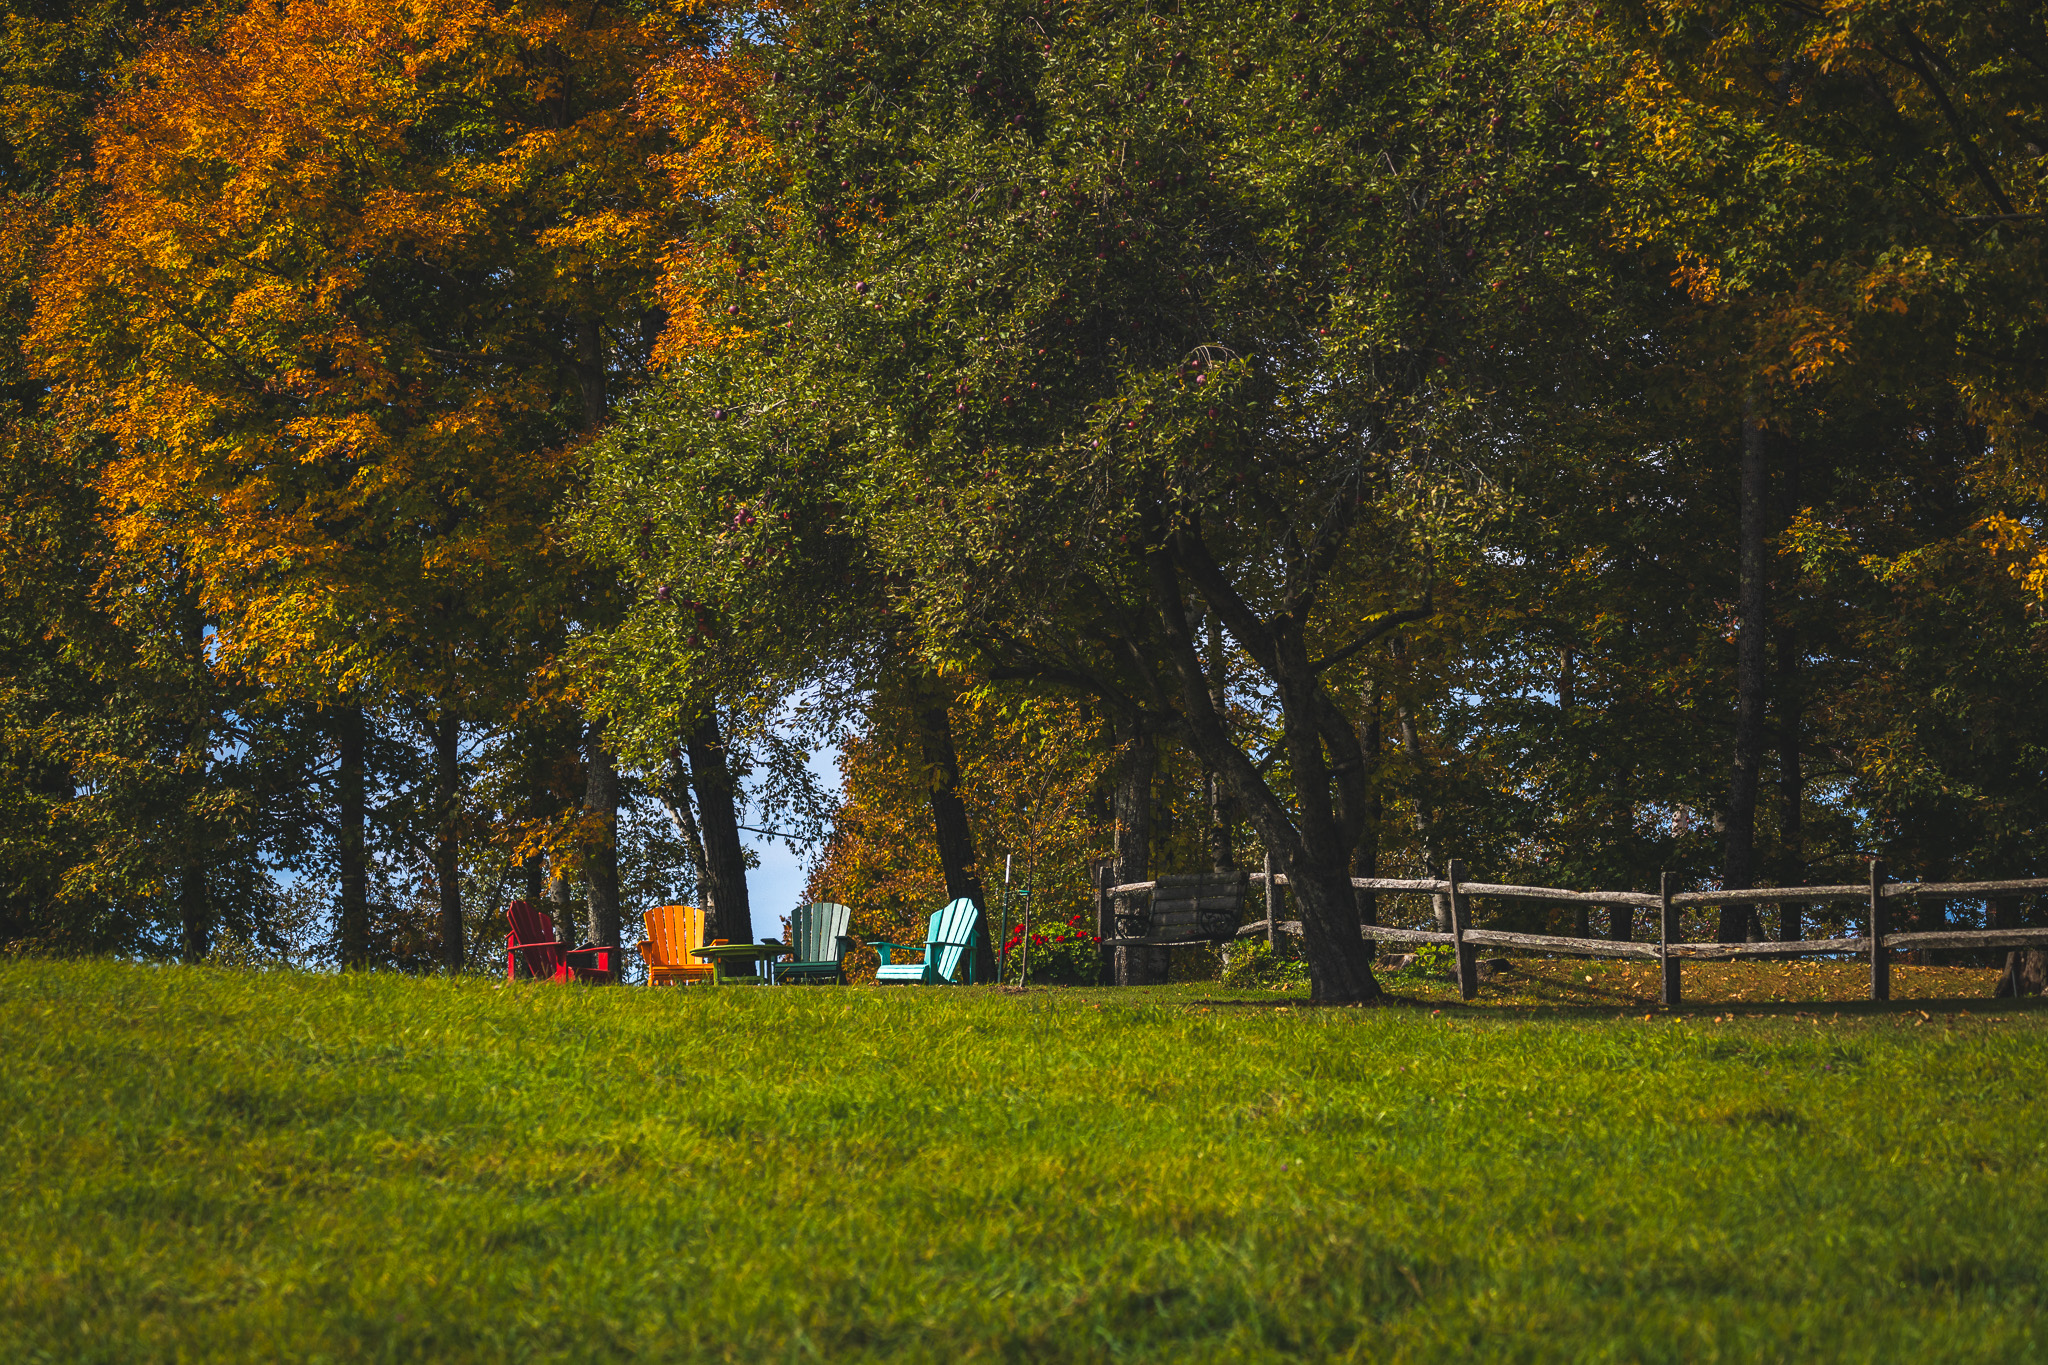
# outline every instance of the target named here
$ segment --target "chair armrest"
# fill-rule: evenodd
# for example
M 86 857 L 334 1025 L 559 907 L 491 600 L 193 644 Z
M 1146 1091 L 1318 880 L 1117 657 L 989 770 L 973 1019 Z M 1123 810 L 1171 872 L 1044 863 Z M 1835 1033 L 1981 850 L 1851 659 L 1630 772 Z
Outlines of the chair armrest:
M 508 943 L 508 952 L 541 947 L 559 947 L 563 945 L 558 941 L 536 941 L 521 943 Z
M 892 951 L 920 951 L 924 945 L 897 943 L 877 940 L 868 941 L 868 945 L 878 951 L 882 965 L 892 965 Z

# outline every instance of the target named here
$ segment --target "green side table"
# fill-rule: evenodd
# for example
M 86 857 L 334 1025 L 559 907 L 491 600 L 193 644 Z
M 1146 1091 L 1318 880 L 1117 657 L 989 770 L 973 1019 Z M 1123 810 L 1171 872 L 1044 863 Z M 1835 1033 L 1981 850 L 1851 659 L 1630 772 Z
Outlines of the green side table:
M 692 955 L 710 960 L 714 972 L 713 985 L 760 984 L 765 980 L 761 975 L 733 977 L 726 974 L 727 962 L 751 961 L 762 962 L 787 955 L 792 951 L 786 946 L 773 940 L 760 943 L 710 945 L 692 950 Z

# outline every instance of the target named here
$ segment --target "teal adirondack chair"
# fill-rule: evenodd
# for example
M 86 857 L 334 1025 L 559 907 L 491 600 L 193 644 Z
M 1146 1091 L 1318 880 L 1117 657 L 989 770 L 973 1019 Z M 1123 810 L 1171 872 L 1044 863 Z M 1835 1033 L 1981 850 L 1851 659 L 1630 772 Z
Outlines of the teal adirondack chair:
M 974 980 L 973 953 L 977 936 L 977 909 L 971 898 L 955 899 L 931 916 L 923 945 L 871 941 L 869 945 L 881 954 L 882 963 L 877 972 L 877 983 L 954 984 L 964 954 L 966 961 L 965 981 L 972 985 Z M 893 951 L 919 951 L 925 955 L 922 963 L 892 963 Z
M 799 907 L 790 918 L 790 946 L 794 955 L 793 960 L 770 964 L 770 978 L 773 983 L 830 981 L 844 985 L 843 960 L 853 941 L 847 935 L 851 913 L 848 907 L 834 903 L 814 903 Z

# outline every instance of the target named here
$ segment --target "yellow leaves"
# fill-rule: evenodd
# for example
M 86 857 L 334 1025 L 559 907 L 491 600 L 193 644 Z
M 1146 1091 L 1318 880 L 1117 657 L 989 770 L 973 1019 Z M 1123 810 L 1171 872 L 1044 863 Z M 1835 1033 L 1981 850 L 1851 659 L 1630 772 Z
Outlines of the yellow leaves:
M 2005 560 L 2007 570 L 2037 602 L 2048 604 L 2048 546 L 2034 530 L 2008 515 L 2000 514 L 1982 520 L 1973 530 L 1983 548 Z
M 1680 250 L 1672 276 L 1674 285 L 1683 290 L 1698 303 L 1711 304 L 1720 300 L 1724 293 L 1722 275 L 1718 266 L 1699 253 L 1691 250 Z

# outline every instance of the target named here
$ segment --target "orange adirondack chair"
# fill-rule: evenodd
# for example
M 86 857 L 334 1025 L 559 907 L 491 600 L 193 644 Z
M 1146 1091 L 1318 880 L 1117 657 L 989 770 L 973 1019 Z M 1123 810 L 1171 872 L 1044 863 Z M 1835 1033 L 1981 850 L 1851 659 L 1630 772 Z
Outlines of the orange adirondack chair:
M 701 907 L 672 905 L 649 908 L 644 914 L 646 936 L 637 946 L 648 968 L 650 985 L 710 982 L 714 977 L 714 967 L 708 962 L 691 956 L 692 950 L 705 945 L 706 915 Z

